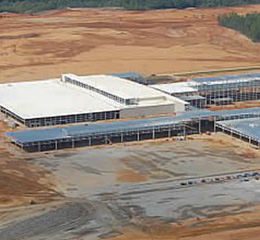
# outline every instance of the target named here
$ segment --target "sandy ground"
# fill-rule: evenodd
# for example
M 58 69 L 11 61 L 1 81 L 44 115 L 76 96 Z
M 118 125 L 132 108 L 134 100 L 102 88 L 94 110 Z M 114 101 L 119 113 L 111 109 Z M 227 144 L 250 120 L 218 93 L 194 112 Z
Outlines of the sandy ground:
M 0 82 L 42 79 L 58 77 L 63 73 L 70 72 L 77 74 L 87 74 L 135 71 L 147 74 L 156 73 L 171 73 L 239 67 L 258 66 L 260 62 L 260 45 L 252 42 L 244 36 L 232 30 L 218 26 L 216 19 L 219 14 L 231 12 L 246 13 L 260 11 L 260 5 L 229 8 L 208 9 L 162 10 L 139 12 L 133 12 L 102 10 L 69 10 L 55 11 L 35 16 L 3 15 L 0 19 Z
M 177 224 L 168 224 L 151 223 L 148 228 L 144 231 L 134 231 L 133 229 L 129 228 L 126 229 L 127 233 L 121 236 L 113 238 L 109 238 L 109 240 L 149 240 L 147 239 L 178 240 L 182 239 L 189 240 L 235 240 L 239 239 L 244 240 L 250 239 L 251 240 L 258 240 L 259 238 L 260 229 L 259 228 L 260 212 L 259 208 L 255 208 L 254 212 L 249 212 L 240 214 L 236 214 L 207 219 L 202 219 L 198 218 L 193 220 L 184 222 L 180 222 Z
M 258 100 L 254 101 L 239 102 L 235 102 L 235 103 L 229 105 L 215 106 L 210 107 L 209 109 L 212 111 L 226 110 L 230 110 L 246 108 L 260 107 L 260 101 Z
M 62 195 L 54 190 L 55 186 L 58 182 L 51 174 L 51 173 L 28 162 L 26 158 L 13 154 L 12 149 L 8 143 L 6 143 L 4 136 L 4 131 L 10 130 L 4 123 L 0 122 L 0 186 L 0 207 L 34 204 L 35 203 L 40 203 L 52 201 L 60 198 Z

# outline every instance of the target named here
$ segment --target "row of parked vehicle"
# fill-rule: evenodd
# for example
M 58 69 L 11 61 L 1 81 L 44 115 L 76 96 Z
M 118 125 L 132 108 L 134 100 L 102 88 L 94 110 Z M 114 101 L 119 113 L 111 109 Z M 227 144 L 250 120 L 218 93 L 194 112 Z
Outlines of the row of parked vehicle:
M 216 183 L 225 182 L 233 180 L 248 181 L 253 178 L 256 180 L 260 180 L 260 172 L 253 171 L 255 172 L 249 172 L 233 174 L 218 176 L 203 178 L 196 179 L 192 179 L 185 181 L 180 182 L 180 185 L 183 186 L 191 186 L 197 184 L 203 184 Z

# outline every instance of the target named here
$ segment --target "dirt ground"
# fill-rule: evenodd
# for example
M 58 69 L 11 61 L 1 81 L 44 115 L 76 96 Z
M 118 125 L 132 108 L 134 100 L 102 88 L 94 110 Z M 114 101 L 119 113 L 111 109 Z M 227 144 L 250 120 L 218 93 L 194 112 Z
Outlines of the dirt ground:
M 253 212 L 238 214 L 234 214 L 227 216 L 223 216 L 214 218 L 206 219 L 201 219 L 199 218 L 188 221 L 171 224 L 165 224 L 153 222 L 148 225 L 146 229 L 142 229 L 138 230 L 129 228 L 125 229 L 126 233 L 121 236 L 113 238 L 109 238 L 109 240 L 150 240 L 154 239 L 171 240 L 210 240 L 208 239 L 217 240 L 238 240 L 236 239 L 245 240 L 249 239 L 252 240 L 259 240 L 260 226 L 259 222 L 260 218 L 260 209 L 258 208 Z
M 123 169 L 118 172 L 118 174 L 117 178 L 119 182 L 140 182 L 145 181 L 147 180 L 147 176 L 131 169 Z
M 86 74 L 134 71 L 146 74 L 159 73 L 171 73 L 254 66 L 258 66 L 260 62 L 260 45 L 252 42 L 244 36 L 232 30 L 218 26 L 216 19 L 219 14 L 231 12 L 246 13 L 260 11 L 260 5 L 229 8 L 172 10 L 159 10 L 140 12 L 133 12 L 106 10 L 69 10 L 55 11 L 33 16 L 9 14 L 3 14 L 0 18 L 0 82 L 6 82 L 52 78 L 58 77 L 63 73 L 71 72 L 77 74 Z
M 229 105 L 215 106 L 208 108 L 212 111 L 227 110 L 231 110 L 247 108 L 260 107 L 260 101 L 256 100 L 258 101 L 252 101 L 240 102 L 236 102 L 232 104 Z
M 4 123 L 0 122 L 0 190 L 0 207 L 14 206 L 48 202 L 59 199 L 62 195 L 54 190 L 54 186 L 55 186 L 57 182 L 55 178 L 51 174 L 51 173 L 32 164 L 28 162 L 28 159 L 15 155 L 10 151 L 6 150 L 11 147 L 6 141 L 4 137 L 4 133 L 8 128 Z

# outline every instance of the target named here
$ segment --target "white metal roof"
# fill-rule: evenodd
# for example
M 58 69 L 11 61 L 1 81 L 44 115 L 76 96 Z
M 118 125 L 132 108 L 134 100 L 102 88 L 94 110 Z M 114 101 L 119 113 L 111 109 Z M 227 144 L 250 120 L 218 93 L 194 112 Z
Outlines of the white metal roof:
M 64 84 L 58 79 L 52 79 L 54 80 L 49 80 L 33 82 L 27 82 L 8 84 L 0 84 L 0 105 L 20 116 L 25 119 L 52 116 L 65 115 L 106 111 L 119 110 L 121 106 L 119 103 L 87 90 L 80 89 L 75 87 Z
M 119 97 L 123 99 L 137 99 L 136 104 L 139 106 L 145 106 L 162 105 L 173 104 L 177 102 L 181 104 L 187 104 L 187 102 L 173 96 L 169 96 L 169 95 L 145 85 L 121 78 L 113 76 L 105 75 L 78 76 L 73 74 L 65 74 L 62 76 L 68 76 L 71 78 L 88 85 L 94 87 L 98 89 Z M 128 108 L 135 107 L 137 105 L 128 105 Z
M 55 79 L 30 82 L 25 82 L 6 84 L 0 84 L 0 105 L 24 119 L 71 115 L 75 114 L 101 112 L 108 111 L 119 110 L 129 108 L 136 108 L 146 106 L 170 105 L 181 104 L 188 104 L 185 101 L 149 87 L 123 79 L 117 77 L 101 75 L 94 76 L 80 77 L 83 82 L 87 81 L 92 85 L 97 84 L 98 88 L 102 88 L 122 96 L 126 96 L 132 98 L 138 98 L 137 105 L 124 105 L 107 97 L 93 91 L 70 84 L 67 84 L 59 79 Z
M 84 83 L 91 85 L 99 89 L 110 93 L 124 99 L 128 99 L 139 98 L 139 99 L 146 98 L 157 98 L 163 96 L 160 92 L 153 89 L 144 85 L 131 81 L 121 78 L 115 76 L 103 75 L 92 75 L 90 76 L 75 76 L 77 77 Z
M 196 89 L 192 87 L 192 82 L 178 82 L 178 83 L 160 84 L 152 85 L 150 86 L 158 90 L 171 94 L 181 93 L 192 92 L 197 92 L 197 90 Z

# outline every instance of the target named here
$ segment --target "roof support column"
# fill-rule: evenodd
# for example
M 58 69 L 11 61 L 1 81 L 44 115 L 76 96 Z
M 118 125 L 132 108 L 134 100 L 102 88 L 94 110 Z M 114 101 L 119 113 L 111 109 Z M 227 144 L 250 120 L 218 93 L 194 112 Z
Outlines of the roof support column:
M 38 142 L 38 149 L 39 153 L 41 150 L 41 144 L 42 143 Z
M 199 134 L 201 134 L 201 119 L 199 119 Z
M 215 116 L 213 120 L 214 128 L 214 132 L 216 132 L 216 118 Z

